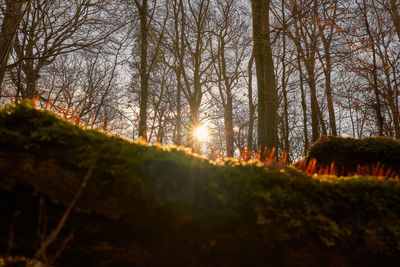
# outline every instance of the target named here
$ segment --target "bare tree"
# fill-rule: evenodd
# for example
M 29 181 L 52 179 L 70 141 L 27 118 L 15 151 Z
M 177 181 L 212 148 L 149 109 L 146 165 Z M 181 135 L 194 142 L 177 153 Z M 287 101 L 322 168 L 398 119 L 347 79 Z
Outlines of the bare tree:
M 149 80 L 153 69 L 159 57 L 160 46 L 164 37 L 164 32 L 168 16 L 167 17 L 168 12 L 165 12 L 165 16 L 159 22 L 156 18 L 156 14 L 164 13 L 162 12 L 166 9 L 159 10 L 161 9 L 160 3 L 166 7 L 168 6 L 168 1 L 162 2 L 163 1 L 134 0 L 134 4 L 138 15 L 140 29 L 137 40 L 140 45 L 140 62 L 138 67 L 140 78 L 139 121 L 139 135 L 147 140 L 146 132 L 147 130 L 148 103 L 149 91 Z M 156 28 L 157 24 L 161 24 L 159 28 Z M 154 38 L 155 34 L 158 37 Z
M 40 73 L 44 66 L 51 64 L 59 55 L 72 52 L 81 49 L 88 49 L 103 42 L 113 32 L 118 28 L 123 27 L 116 21 L 113 23 L 106 22 L 107 12 L 105 8 L 109 5 L 109 0 L 99 1 L 85 0 L 53 1 L 33 0 L 28 7 L 27 15 L 22 22 L 20 26 L 20 30 L 14 44 L 14 50 L 15 62 L 11 68 L 11 78 L 17 89 L 16 96 L 23 98 L 30 98 L 34 97 L 39 93 L 37 89 L 37 84 L 40 77 Z
M 219 103 L 223 107 L 226 145 L 226 155 L 233 158 L 235 149 L 234 144 L 233 110 L 234 90 L 243 75 L 241 67 L 245 59 L 248 55 L 249 40 L 251 40 L 246 33 L 249 25 L 246 22 L 246 18 L 241 14 L 243 7 L 237 4 L 232 0 L 219 0 L 216 7 L 217 12 L 215 20 L 215 28 L 214 33 L 217 45 L 217 51 L 214 51 L 215 56 L 214 69 L 217 77 L 216 81 L 218 90 L 219 98 L 215 97 Z

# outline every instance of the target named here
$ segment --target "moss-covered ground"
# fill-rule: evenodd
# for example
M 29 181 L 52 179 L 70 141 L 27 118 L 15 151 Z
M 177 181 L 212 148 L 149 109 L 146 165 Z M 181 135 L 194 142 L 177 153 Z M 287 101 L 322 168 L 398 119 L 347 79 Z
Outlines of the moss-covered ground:
M 220 160 L 213 162 L 192 154 L 184 148 L 172 146 L 152 145 L 130 141 L 98 131 L 81 128 L 46 111 L 34 109 L 29 101 L 16 106 L 7 106 L 0 111 L 0 189 L 9 191 L 21 184 L 29 185 L 39 194 L 45 196 L 55 203 L 68 205 L 78 188 L 88 168 L 95 163 L 95 170 L 76 208 L 79 213 L 93 214 L 138 225 L 147 223 L 146 218 L 160 220 L 148 224 L 166 240 L 170 237 L 163 232 L 164 219 L 168 221 L 171 216 L 175 218 L 173 224 L 180 229 L 185 229 L 186 225 L 192 227 L 189 232 L 206 234 L 213 231 L 230 232 L 229 243 L 239 235 L 254 234 L 265 246 L 265 250 L 290 242 L 309 244 L 310 240 L 323 250 L 336 251 L 352 265 L 356 260 L 351 259 L 352 255 L 365 253 L 370 255 L 388 255 L 389 263 L 397 264 L 400 253 L 400 182 L 393 180 L 359 176 L 346 177 L 307 175 L 290 166 L 274 167 L 265 165 L 257 161 L 245 163 L 232 159 Z M 219 247 L 217 251 L 224 251 L 223 244 L 210 241 L 207 246 Z M 252 265 L 266 266 L 262 259 L 255 259 Z M 208 240 L 206 236 L 196 238 Z M 254 232 L 240 229 L 254 229 Z M 233 260 L 231 265 L 239 265 Z

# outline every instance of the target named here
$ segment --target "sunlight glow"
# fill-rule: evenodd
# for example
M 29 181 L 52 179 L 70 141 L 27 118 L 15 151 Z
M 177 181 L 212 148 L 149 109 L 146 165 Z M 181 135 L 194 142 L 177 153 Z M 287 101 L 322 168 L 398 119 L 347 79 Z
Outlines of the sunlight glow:
M 208 137 L 209 135 L 208 130 L 205 126 L 201 125 L 200 125 L 196 127 L 193 132 L 193 136 L 200 141 L 205 141 Z

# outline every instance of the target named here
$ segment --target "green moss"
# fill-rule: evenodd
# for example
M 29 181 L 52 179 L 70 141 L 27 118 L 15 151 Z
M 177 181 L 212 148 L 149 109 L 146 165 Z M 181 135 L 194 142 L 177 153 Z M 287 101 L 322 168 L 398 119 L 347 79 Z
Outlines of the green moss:
M 376 240 L 370 243 L 363 241 L 365 246 L 383 244 L 372 249 L 400 250 L 400 183 L 392 180 L 379 180 L 368 177 L 357 177 L 308 176 L 288 166 L 280 169 L 263 166 L 259 161 L 247 164 L 232 159 L 213 162 L 189 153 L 186 149 L 173 146 L 152 146 L 107 135 L 98 131 L 83 129 L 48 112 L 34 109 L 28 101 L 16 106 L 7 106 L 0 111 L 0 150 L 20 151 L 37 156 L 37 160 L 53 159 L 71 172 L 71 176 L 50 176 L 35 174 L 30 179 L 21 174 L 21 182 L 28 183 L 54 200 L 67 204 L 75 192 L 94 157 L 102 146 L 101 154 L 96 163 L 95 174 L 91 180 L 77 208 L 115 218 L 135 221 L 157 214 L 171 214 L 214 225 L 235 221 L 257 227 L 267 243 L 285 242 L 294 238 L 317 239 L 327 246 L 334 246 L 344 240 Z M 321 142 L 310 151 L 309 157 L 322 153 L 345 153 L 349 149 L 355 149 L 353 141 L 348 139 L 330 138 L 336 142 Z M 366 139 L 357 153 L 367 150 L 379 151 L 376 157 L 386 153 L 388 148 L 398 144 L 383 138 L 378 150 L 374 139 Z M 389 158 L 399 152 L 394 148 L 390 149 Z M 0 184 L 6 179 L 17 179 L 4 176 L 0 178 Z

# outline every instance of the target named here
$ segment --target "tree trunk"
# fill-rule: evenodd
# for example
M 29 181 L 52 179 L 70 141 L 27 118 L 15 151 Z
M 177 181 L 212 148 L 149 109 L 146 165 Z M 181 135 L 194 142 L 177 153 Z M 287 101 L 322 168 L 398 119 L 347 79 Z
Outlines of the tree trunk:
M 303 58 L 308 76 L 307 82 L 309 86 L 310 90 L 311 108 L 312 130 L 312 142 L 317 141 L 320 136 L 320 125 L 321 127 L 323 135 L 327 135 L 326 127 L 323 118 L 321 110 L 320 110 L 317 98 L 317 93 L 315 73 L 315 64 L 316 60 L 315 57 L 317 46 L 316 40 L 316 36 L 313 36 L 308 53 L 308 58 Z
M 254 54 L 253 52 L 249 61 L 248 70 L 249 77 L 248 92 L 249 115 L 249 122 L 247 138 L 247 148 L 249 151 L 253 151 L 253 136 L 254 120 L 255 106 L 253 102 L 253 93 L 252 88 L 253 82 L 252 84 L 253 76 L 253 71 L 252 69 L 254 61 Z
M 182 114 L 181 97 L 183 88 L 182 79 L 181 81 L 182 75 L 182 69 L 184 49 L 184 45 L 183 41 L 185 36 L 184 35 L 184 23 L 183 4 L 182 0 L 178 0 L 180 1 L 174 3 L 174 21 L 175 39 L 174 43 L 175 47 L 176 59 L 176 63 L 175 61 L 176 67 L 177 88 L 176 103 L 177 107 L 176 126 L 176 139 L 175 143 L 178 145 L 182 145 Z M 180 13 L 182 16 L 182 21 L 179 21 L 179 17 Z
M 38 93 L 37 90 L 37 84 L 40 76 L 38 71 L 34 69 L 30 69 L 25 71 L 26 77 L 26 89 L 22 91 L 22 99 L 24 99 L 28 98 L 32 99 L 36 97 Z
M 306 96 L 304 90 L 304 82 L 302 68 L 300 57 L 300 55 L 299 54 L 297 61 L 299 74 L 300 82 L 301 101 L 303 114 L 303 124 L 304 144 L 304 155 L 306 155 L 309 145 L 308 131 L 307 126 L 308 122 L 307 115 L 307 107 Z
M 287 91 L 286 76 L 286 64 L 285 60 L 286 54 L 286 35 L 285 32 L 282 36 L 282 50 L 283 48 L 281 60 L 282 68 L 282 74 L 281 79 L 282 89 L 284 104 L 283 110 L 284 114 L 283 126 L 284 132 L 283 134 L 284 138 L 284 145 L 283 149 L 289 154 L 289 128 L 288 107 Z M 281 5 L 282 3 L 282 18 L 284 31 L 286 31 L 286 27 L 287 27 L 286 23 L 285 12 L 285 5 L 283 0 L 282 0 Z
M 23 7 L 29 2 L 26 0 L 5 0 L 6 8 L 1 28 L 0 45 L 0 89 L 5 75 L 6 69 L 15 37 L 20 23 L 22 19 L 23 15 Z
M 326 68 L 324 73 L 325 77 L 325 89 L 327 100 L 327 104 L 329 116 L 329 125 L 331 130 L 331 134 L 335 136 L 337 135 L 335 112 L 333 104 L 333 96 L 331 84 L 331 70 L 332 70 L 330 53 L 328 48 L 328 50 L 325 50 L 326 56 Z
M 308 77 L 308 82 L 310 89 L 311 109 L 311 113 L 312 133 L 312 142 L 316 142 L 320 136 L 319 126 L 318 111 L 318 104 L 316 96 L 316 88 L 314 75 L 312 75 Z
M 278 110 L 278 99 L 274 73 L 274 68 L 272 54 L 272 49 L 270 39 L 270 25 L 269 20 L 270 0 L 252 0 L 253 33 L 254 51 L 256 66 L 258 93 L 258 145 L 263 151 L 266 147 L 270 149 L 277 148 L 278 144 L 277 116 Z
M 196 101 L 191 101 L 189 102 L 190 110 L 190 119 L 189 126 L 190 132 L 188 138 L 189 136 L 189 145 L 192 149 L 194 153 L 200 153 L 200 145 L 199 141 L 193 134 L 193 132 L 198 125 L 199 123 L 199 109 L 200 105 L 201 104 Z
M 232 104 L 233 106 L 232 100 L 232 96 L 228 95 L 227 96 L 227 100 L 226 105 L 224 108 L 224 113 L 225 133 L 227 152 L 227 157 L 233 157 L 234 155 L 234 138 L 233 123 L 233 119 Z
M 177 97 L 176 95 L 177 107 L 176 126 L 176 143 L 177 145 L 181 145 L 182 143 L 182 117 L 181 112 L 182 114 L 181 107 L 181 94 L 182 86 L 180 78 L 181 80 L 181 74 L 179 70 L 178 69 L 177 76 Z
M 318 6 L 319 4 L 317 0 L 314 0 L 314 16 L 317 21 L 317 25 L 322 42 L 324 50 L 325 56 L 325 62 L 323 62 L 323 58 L 317 50 L 321 65 L 324 71 L 325 81 L 325 90 L 327 102 L 328 111 L 329 119 L 329 123 L 331 134 L 335 136 L 337 135 L 335 112 L 333 104 L 333 94 L 331 84 L 331 74 L 332 68 L 331 55 L 331 51 L 330 51 L 332 39 L 334 31 L 330 31 L 326 37 L 326 33 L 325 29 L 326 25 L 322 27 L 321 19 L 330 20 L 334 21 L 336 19 L 337 9 L 337 1 L 334 1 L 333 5 L 334 11 L 332 17 L 325 17 L 326 15 L 324 12 L 324 17 L 320 19 L 318 12 Z M 325 6 L 324 4 L 324 8 L 328 8 Z
M 140 23 L 140 40 L 141 44 L 140 49 L 140 82 L 141 86 L 140 93 L 139 132 L 139 135 L 146 140 L 147 118 L 147 111 L 148 93 L 149 95 L 148 88 L 149 79 L 148 68 L 148 51 L 147 53 L 148 45 L 148 32 L 147 19 L 148 7 L 147 0 L 143 0 L 141 5 L 136 2 L 139 13 Z
M 381 106 L 379 94 L 377 71 L 376 54 L 375 44 L 373 36 L 371 32 L 368 20 L 366 6 L 364 1 L 363 8 L 363 13 L 366 30 L 369 37 L 369 40 L 371 44 L 373 60 L 373 86 L 375 97 L 375 110 L 377 117 L 377 125 L 378 135 L 381 136 L 383 135 L 383 131 L 384 119 L 381 112 Z

